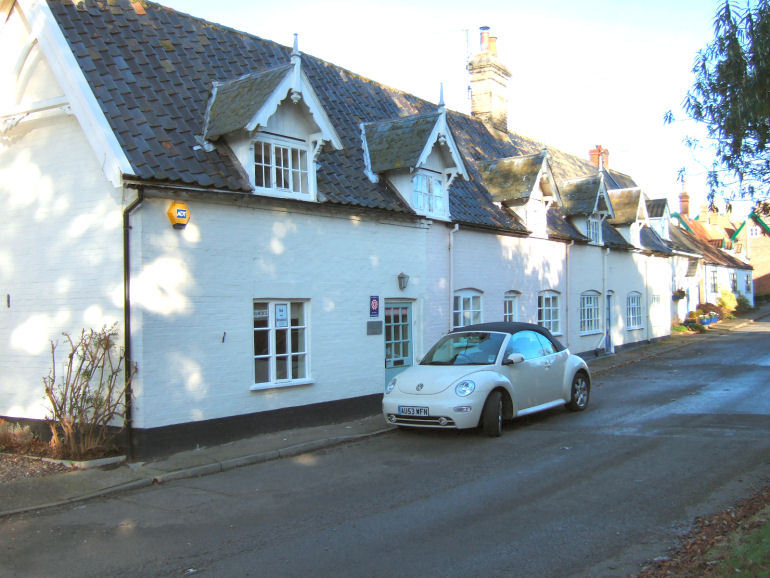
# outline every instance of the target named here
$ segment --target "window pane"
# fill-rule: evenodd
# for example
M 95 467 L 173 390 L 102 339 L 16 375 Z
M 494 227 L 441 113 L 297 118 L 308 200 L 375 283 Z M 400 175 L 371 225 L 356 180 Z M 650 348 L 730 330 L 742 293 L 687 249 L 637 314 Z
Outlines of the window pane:
M 304 309 L 304 304 L 300 302 L 292 302 L 291 305 L 291 320 L 292 326 L 305 326 Z
M 254 352 L 255 356 L 268 355 L 269 353 L 269 333 L 266 331 L 254 331 Z
M 291 349 L 292 353 L 305 353 L 305 329 L 293 329 L 291 335 Z
M 288 353 L 287 344 L 287 330 L 275 330 L 276 354 L 281 355 Z
M 255 158 L 255 185 L 259 187 L 271 187 L 270 176 L 271 163 L 270 154 L 270 145 L 262 142 L 256 142 L 254 146 Z
M 276 360 L 276 380 L 284 380 L 288 379 L 288 361 L 286 357 L 277 357 Z
M 307 377 L 306 372 L 306 355 L 297 355 L 292 357 L 292 379 L 298 379 Z
M 254 303 L 253 309 L 254 313 L 254 328 L 267 328 L 269 324 L 269 309 L 267 303 Z
M 270 382 L 269 371 L 269 359 L 265 358 L 255 359 L 255 383 L 265 383 Z

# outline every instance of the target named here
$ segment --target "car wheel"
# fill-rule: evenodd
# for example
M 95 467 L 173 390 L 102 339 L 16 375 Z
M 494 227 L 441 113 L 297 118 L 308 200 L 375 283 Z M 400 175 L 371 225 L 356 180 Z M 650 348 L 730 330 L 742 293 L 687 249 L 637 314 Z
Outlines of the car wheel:
M 571 390 L 571 397 L 570 401 L 567 405 L 568 409 L 572 411 L 582 411 L 587 407 L 590 396 L 590 381 L 587 375 L 582 371 L 577 373 L 573 379 Z
M 499 437 L 502 432 L 503 408 L 503 402 L 501 392 L 498 390 L 492 392 L 488 397 L 485 403 L 482 411 L 481 422 L 483 432 L 490 437 Z

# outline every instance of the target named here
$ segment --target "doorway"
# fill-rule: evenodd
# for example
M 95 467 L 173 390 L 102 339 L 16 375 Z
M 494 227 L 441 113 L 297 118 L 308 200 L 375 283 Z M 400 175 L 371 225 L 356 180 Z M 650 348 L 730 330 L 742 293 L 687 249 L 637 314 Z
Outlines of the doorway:
M 386 302 L 384 310 L 385 314 L 385 373 L 386 385 L 396 375 L 413 364 L 412 318 L 412 305 L 408 302 Z

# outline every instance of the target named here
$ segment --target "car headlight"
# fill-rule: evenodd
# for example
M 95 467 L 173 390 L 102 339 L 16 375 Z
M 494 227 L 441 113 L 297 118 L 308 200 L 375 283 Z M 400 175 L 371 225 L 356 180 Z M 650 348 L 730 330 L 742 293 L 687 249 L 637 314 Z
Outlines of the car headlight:
M 393 377 L 390 382 L 386 385 L 385 392 L 386 395 L 390 393 L 395 387 L 397 382 L 397 378 Z
M 455 393 L 461 397 L 465 397 L 471 394 L 475 389 L 475 383 L 470 380 L 464 380 L 455 385 Z

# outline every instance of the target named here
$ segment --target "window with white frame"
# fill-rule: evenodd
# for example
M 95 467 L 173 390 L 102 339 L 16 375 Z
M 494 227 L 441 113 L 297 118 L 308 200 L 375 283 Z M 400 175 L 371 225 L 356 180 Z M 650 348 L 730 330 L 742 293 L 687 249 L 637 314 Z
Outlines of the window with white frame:
M 719 291 L 718 284 L 718 274 L 716 269 L 712 269 L 709 273 L 709 284 L 711 293 L 716 293 Z
M 307 145 L 302 141 L 276 137 L 269 138 L 266 136 L 254 142 L 254 184 L 257 189 L 269 190 L 280 195 L 301 198 L 309 198 L 308 156 Z
M 453 327 L 457 328 L 482 322 L 482 312 L 481 293 L 475 290 L 466 289 L 466 290 L 457 291 L 454 296 L 453 317 Z
M 537 320 L 538 324 L 548 329 L 555 334 L 560 334 L 560 313 L 559 294 L 552 291 L 547 291 L 538 295 L 537 310 Z
M 506 322 L 516 322 L 520 319 L 518 313 L 519 307 L 519 293 L 515 291 L 507 291 L 504 296 L 504 313 L 503 320 Z
M 416 212 L 429 216 L 446 217 L 443 175 L 422 170 L 415 174 L 413 181 L 414 191 L 414 207 Z
M 601 331 L 601 319 L 599 303 L 599 293 L 595 291 L 589 291 L 581 294 L 580 299 L 580 308 L 579 312 L 580 318 L 579 322 L 580 334 L 586 334 L 597 333 Z
M 751 275 L 746 275 L 745 278 L 745 293 L 749 295 L 752 291 L 752 280 Z
M 284 385 L 291 385 L 298 382 L 307 383 L 309 377 L 308 326 L 308 305 L 307 301 L 255 300 L 253 304 L 254 332 L 254 389 Z
M 592 243 L 597 244 L 601 244 L 602 240 L 601 231 L 601 221 L 593 217 L 588 219 L 587 224 L 587 235 L 591 240 Z
M 761 236 L 761 230 L 759 226 L 755 225 L 754 225 L 749 228 L 749 237 L 752 238 L 757 238 Z
M 738 289 L 738 284 L 737 273 L 733 271 L 733 272 L 730 273 L 730 278 L 731 290 L 734 294 L 737 293 Z
M 642 295 L 638 292 L 633 292 L 627 295 L 626 312 L 626 324 L 628 329 L 637 329 L 642 327 Z

